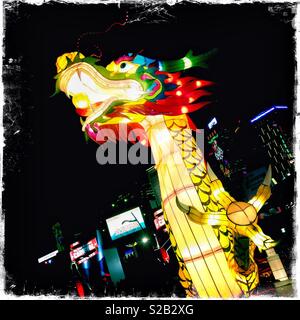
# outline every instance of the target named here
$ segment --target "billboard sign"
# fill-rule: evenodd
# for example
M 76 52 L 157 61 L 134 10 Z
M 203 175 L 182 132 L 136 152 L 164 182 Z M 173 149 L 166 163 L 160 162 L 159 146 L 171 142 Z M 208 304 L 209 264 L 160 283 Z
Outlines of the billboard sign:
M 156 230 L 158 230 L 165 226 L 165 222 L 164 217 L 162 214 L 161 216 L 157 217 L 154 219 L 154 223 L 156 228 Z
M 96 238 L 94 238 L 91 240 L 86 244 L 75 249 L 71 251 L 70 252 L 70 257 L 72 261 L 83 262 L 82 260 L 87 257 L 89 258 L 93 256 L 98 252 L 97 247 L 98 249 L 98 244 Z
M 111 238 L 113 240 L 120 238 L 141 230 L 145 228 L 145 224 L 141 211 L 139 207 L 133 209 L 120 214 L 110 218 L 106 220 L 106 221 Z
M 58 253 L 60 251 L 56 250 L 38 259 L 38 262 L 41 263 L 50 259 L 53 257 L 55 257 Z
M 88 260 L 92 257 L 96 255 L 97 253 L 98 255 L 98 251 L 96 250 L 92 252 L 85 256 L 86 257 L 81 257 L 78 262 L 79 265 L 84 262 Z
M 164 227 L 164 231 L 166 228 L 164 217 L 163 211 L 164 210 L 160 209 L 154 212 L 154 222 L 156 230 L 158 230 Z

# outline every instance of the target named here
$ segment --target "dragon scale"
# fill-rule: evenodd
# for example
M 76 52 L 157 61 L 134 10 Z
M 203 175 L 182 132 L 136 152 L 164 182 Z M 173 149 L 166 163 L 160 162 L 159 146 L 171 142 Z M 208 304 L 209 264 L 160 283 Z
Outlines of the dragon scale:
M 224 208 L 215 197 L 211 189 L 211 181 L 207 172 L 203 155 L 196 143 L 186 117 L 186 115 L 175 117 L 165 117 L 166 125 L 170 132 L 172 137 L 180 149 L 183 161 L 194 185 L 202 205 L 205 211 L 216 212 L 226 212 Z M 257 266 L 254 261 L 254 251 L 256 246 L 251 242 L 249 253 L 250 266 L 245 270 L 240 268 L 235 259 L 234 242 L 235 238 L 231 230 L 224 226 L 215 226 L 213 229 L 222 248 L 226 258 L 229 267 L 244 294 L 248 295 L 256 288 L 258 281 L 258 274 Z

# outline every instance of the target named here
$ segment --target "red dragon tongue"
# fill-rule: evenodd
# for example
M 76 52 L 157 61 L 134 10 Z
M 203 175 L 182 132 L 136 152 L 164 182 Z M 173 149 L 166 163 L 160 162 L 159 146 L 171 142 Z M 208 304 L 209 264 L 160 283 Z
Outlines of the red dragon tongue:
M 80 108 L 76 109 L 76 112 L 79 116 L 84 117 L 85 117 L 89 116 L 92 112 L 91 108 L 79 109 Z
M 99 107 L 94 109 L 92 113 L 87 117 L 83 125 L 82 130 L 83 131 L 85 131 L 86 126 L 93 121 L 105 114 L 106 112 L 109 108 L 112 103 L 118 99 L 115 97 L 110 97 L 110 98 L 102 102 Z M 95 104 L 94 105 L 95 107 Z
M 98 102 L 93 104 L 87 108 L 76 108 L 76 113 L 81 116 L 84 117 L 86 117 L 90 115 L 95 111 L 101 107 L 102 103 L 103 102 Z

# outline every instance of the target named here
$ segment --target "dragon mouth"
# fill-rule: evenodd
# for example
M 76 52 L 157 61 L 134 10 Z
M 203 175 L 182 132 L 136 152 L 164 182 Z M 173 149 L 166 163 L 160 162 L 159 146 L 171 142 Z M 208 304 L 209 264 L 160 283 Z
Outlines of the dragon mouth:
M 136 101 L 142 98 L 145 93 L 140 83 L 135 80 L 130 79 L 114 80 L 109 79 L 104 76 L 92 66 L 85 62 L 81 62 L 73 65 L 62 72 L 59 84 L 59 89 L 65 93 L 68 97 L 72 96 L 73 100 L 80 95 L 85 97 L 85 101 L 78 101 L 82 104 L 79 103 L 74 106 L 78 109 L 89 109 L 89 112 L 83 131 L 86 125 L 97 118 L 106 114 L 113 102 L 118 101 Z

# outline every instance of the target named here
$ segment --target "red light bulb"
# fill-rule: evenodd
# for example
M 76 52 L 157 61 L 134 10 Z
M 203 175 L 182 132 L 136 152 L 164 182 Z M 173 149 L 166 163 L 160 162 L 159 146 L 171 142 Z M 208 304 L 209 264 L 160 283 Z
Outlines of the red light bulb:
M 188 113 L 188 108 L 186 106 L 182 106 L 181 111 L 183 114 L 186 113 Z

